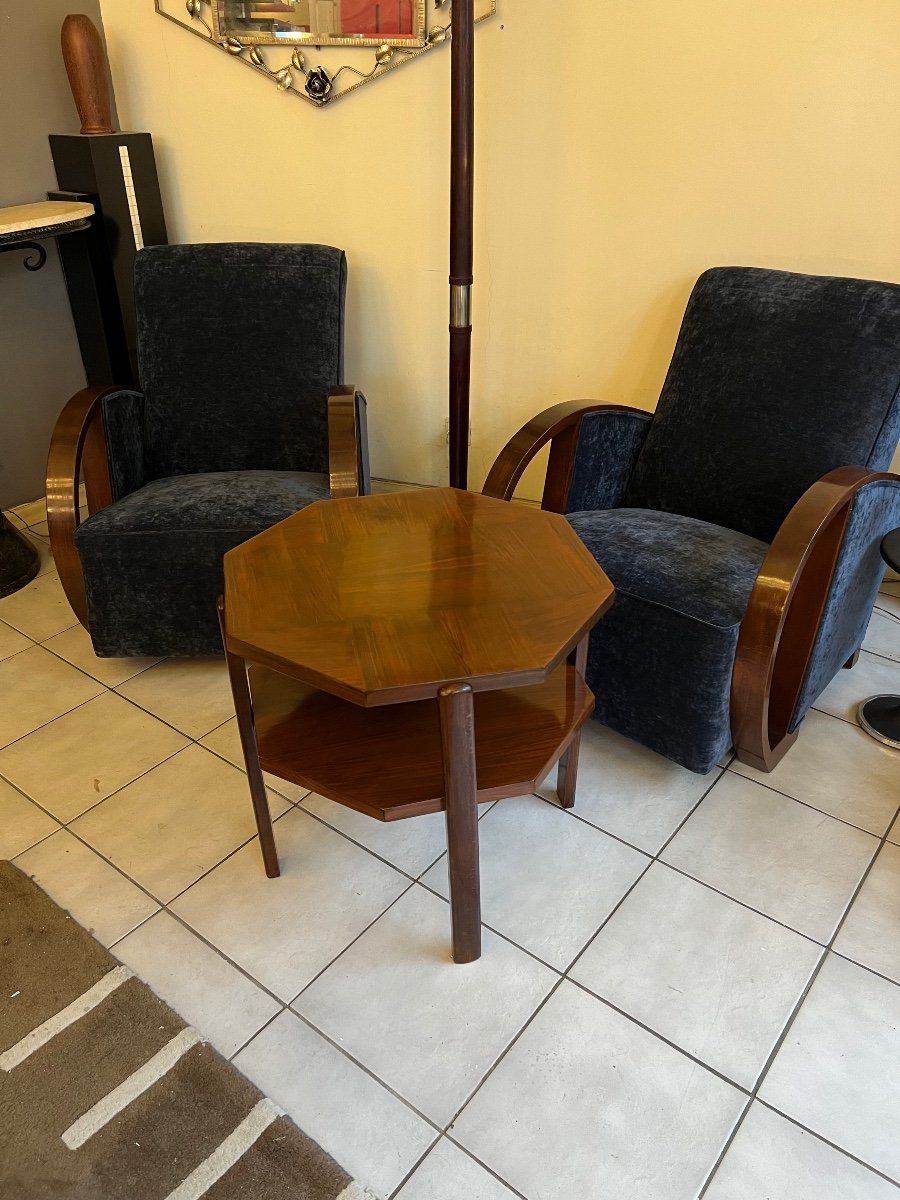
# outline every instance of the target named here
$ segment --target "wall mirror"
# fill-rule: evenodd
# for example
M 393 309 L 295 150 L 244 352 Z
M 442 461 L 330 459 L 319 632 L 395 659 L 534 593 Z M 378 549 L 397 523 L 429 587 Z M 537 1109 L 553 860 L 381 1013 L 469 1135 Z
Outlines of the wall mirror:
M 280 91 L 322 108 L 447 43 L 452 34 L 452 0 L 153 0 L 160 16 L 172 21 L 271 81 Z M 479 23 L 496 13 L 496 0 L 474 0 L 474 20 Z
M 230 37 L 244 44 L 268 44 L 353 45 L 424 46 L 426 33 L 425 0 L 211 0 L 214 33 L 218 41 Z

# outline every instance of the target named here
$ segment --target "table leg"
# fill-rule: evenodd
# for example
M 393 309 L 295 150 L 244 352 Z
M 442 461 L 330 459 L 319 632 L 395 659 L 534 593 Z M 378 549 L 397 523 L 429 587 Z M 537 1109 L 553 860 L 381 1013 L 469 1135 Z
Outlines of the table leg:
M 557 791 L 561 807 L 568 809 L 574 807 L 581 734 L 579 729 L 558 762 Z M 574 665 L 579 674 L 584 677 L 587 662 L 588 636 L 585 636 L 569 656 L 569 662 Z
M 439 693 L 439 705 L 443 752 L 452 930 L 453 959 L 457 964 L 477 960 L 481 953 L 481 927 L 477 789 L 475 755 L 473 694 L 469 684 L 454 684 L 442 688 Z
M 234 704 L 263 860 L 267 877 L 274 878 L 281 875 L 265 784 L 259 760 L 251 696 L 245 660 L 229 652 L 226 645 L 225 653 Z M 225 642 L 225 617 L 223 603 L 219 600 L 219 618 Z

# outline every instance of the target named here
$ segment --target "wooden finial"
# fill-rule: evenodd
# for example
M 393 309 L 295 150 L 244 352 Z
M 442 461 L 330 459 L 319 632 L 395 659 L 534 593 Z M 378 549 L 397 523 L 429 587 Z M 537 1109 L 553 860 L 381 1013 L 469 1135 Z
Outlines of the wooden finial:
M 102 40 L 96 27 L 89 17 L 83 14 L 68 14 L 64 20 L 61 33 L 62 52 L 70 85 L 80 119 L 82 134 L 107 134 L 113 132 L 108 77 L 108 64 Z

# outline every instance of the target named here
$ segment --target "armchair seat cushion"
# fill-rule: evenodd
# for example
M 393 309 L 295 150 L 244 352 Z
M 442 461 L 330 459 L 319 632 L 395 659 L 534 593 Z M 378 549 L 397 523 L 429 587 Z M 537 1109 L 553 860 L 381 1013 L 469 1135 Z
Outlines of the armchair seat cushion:
M 84 574 L 90 625 L 97 654 L 103 656 L 209 655 L 221 653 L 216 602 L 222 590 L 222 558 L 228 550 L 310 504 L 329 497 L 328 479 L 325 475 L 284 471 L 234 471 L 182 475 L 157 479 L 88 518 L 77 531 L 76 540 Z
M 729 707 L 730 685 L 740 625 L 754 583 L 768 546 L 752 537 L 690 517 L 650 509 L 615 509 L 569 514 L 569 522 L 617 589 L 613 607 L 591 634 L 586 677 L 597 698 L 596 717 L 624 735 L 636 739 L 694 771 L 707 773 L 731 745 Z
M 250 530 L 255 533 L 274 524 L 316 500 L 329 498 L 328 479 L 322 474 L 282 471 L 230 471 L 181 475 L 155 480 L 90 517 L 79 530 L 79 539 L 123 533 L 169 533 L 177 530 L 214 533 L 218 531 Z

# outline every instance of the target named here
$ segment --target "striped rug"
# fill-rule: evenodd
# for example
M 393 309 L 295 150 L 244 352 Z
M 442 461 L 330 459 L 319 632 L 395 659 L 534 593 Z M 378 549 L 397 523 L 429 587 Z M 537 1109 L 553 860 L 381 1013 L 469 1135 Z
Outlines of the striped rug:
M 10 1200 L 375 1200 L 373 1194 L 361 1187 L 236 1070 L 16 868 L 0 862 L 0 1198 Z

